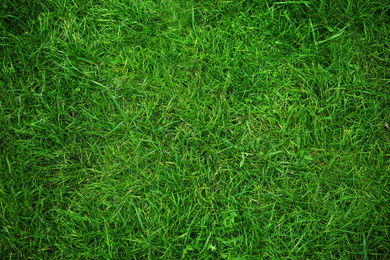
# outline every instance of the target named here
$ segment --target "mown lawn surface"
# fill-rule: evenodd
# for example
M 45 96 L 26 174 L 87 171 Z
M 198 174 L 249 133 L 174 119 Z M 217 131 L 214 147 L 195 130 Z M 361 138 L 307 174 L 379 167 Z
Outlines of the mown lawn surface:
M 4 0 L 0 7 L 0 259 L 390 259 L 390 3 L 382 0 L 315 0 L 303 1 L 275 0 L 199 1 L 169 0 Z

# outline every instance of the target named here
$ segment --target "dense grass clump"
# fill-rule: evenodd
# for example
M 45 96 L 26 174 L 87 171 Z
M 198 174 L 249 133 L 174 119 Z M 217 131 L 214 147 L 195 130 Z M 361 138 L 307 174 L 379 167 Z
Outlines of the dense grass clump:
M 146 0 L 4 0 L 0 7 L 0 259 L 389 259 L 390 253 L 390 5 L 387 1 L 347 0 L 280 1 L 264 0 L 212 1 Z

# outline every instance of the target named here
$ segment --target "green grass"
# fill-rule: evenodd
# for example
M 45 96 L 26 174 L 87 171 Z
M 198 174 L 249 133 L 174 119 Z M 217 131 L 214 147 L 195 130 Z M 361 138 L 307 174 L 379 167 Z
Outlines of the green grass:
M 0 7 L 0 259 L 389 259 L 390 253 L 390 3 L 382 0 L 243 1 L 113 0 L 4 0 Z

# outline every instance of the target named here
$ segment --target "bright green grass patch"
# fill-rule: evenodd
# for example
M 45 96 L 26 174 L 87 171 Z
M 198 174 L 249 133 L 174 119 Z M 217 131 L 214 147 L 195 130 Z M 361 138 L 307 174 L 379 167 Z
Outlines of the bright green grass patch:
M 387 259 L 390 255 L 390 191 L 390 62 L 390 5 L 382 1 L 345 0 L 333 1 L 220 1 L 53 0 L 34 1 L 12 0 L 0 4 L 0 259 L 323 259 Z

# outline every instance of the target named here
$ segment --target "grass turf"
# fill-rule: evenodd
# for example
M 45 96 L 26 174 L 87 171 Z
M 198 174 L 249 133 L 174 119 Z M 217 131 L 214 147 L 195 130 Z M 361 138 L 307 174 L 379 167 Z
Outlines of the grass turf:
M 0 4 L 0 259 L 348 259 L 385 259 L 390 257 L 390 130 L 390 37 L 390 4 L 385 1 L 347 0 L 271 1 L 77 0 L 6 1 Z

